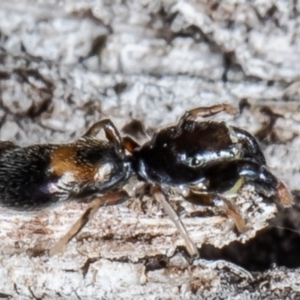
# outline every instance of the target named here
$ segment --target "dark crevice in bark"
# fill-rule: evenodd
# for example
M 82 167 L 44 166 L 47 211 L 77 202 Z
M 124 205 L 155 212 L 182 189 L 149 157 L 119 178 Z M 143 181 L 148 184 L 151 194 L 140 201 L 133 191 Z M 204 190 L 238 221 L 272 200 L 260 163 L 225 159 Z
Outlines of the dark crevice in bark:
M 289 268 L 295 268 L 300 267 L 300 258 L 299 254 L 300 244 L 300 191 L 294 191 L 294 205 L 290 208 L 286 208 L 278 207 L 279 211 L 277 216 L 271 221 L 268 227 L 258 232 L 255 237 L 244 244 L 238 242 L 234 242 L 229 245 L 219 249 L 211 245 L 203 245 L 200 251 L 201 258 L 210 260 L 223 259 L 241 266 L 250 271 L 264 271 L 270 269 L 273 265 L 282 266 Z

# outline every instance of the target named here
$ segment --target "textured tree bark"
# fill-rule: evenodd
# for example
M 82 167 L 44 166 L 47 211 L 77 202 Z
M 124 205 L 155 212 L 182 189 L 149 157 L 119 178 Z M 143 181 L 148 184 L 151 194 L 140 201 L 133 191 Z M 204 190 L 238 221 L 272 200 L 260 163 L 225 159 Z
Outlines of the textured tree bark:
M 286 210 L 260 197 L 251 186 L 244 187 L 240 193 L 232 198 L 247 223 L 247 232 L 238 235 L 233 229 L 232 221 L 207 209 L 193 206 L 173 196 L 171 205 L 185 211 L 182 219 L 204 258 L 213 260 L 198 259 L 190 264 L 181 252 L 184 242 L 158 203 L 149 197 L 132 199 L 121 205 L 101 208 L 91 222 L 57 256 L 49 256 L 42 251 L 50 248 L 84 212 L 86 204 L 73 202 L 37 212 L 18 212 L 2 208 L 0 214 L 0 297 L 18 299 L 208 299 L 212 298 L 279 299 L 299 297 L 300 263 L 297 253 L 300 243 L 298 233 L 300 224 L 298 183 L 300 178 L 299 134 L 300 130 L 299 95 L 299 33 L 298 22 L 300 8 L 298 2 L 274 1 L 144 1 L 116 2 L 108 1 L 51 1 L 15 1 L 0 1 L 0 139 L 13 141 L 21 145 L 50 142 L 61 143 L 77 139 L 94 121 L 109 117 L 120 129 L 133 118 L 142 120 L 150 132 L 177 121 L 184 111 L 197 106 L 226 102 L 240 108 L 240 114 L 233 117 L 221 114 L 211 119 L 223 120 L 257 134 L 262 141 L 270 169 L 293 190 L 295 206 Z M 242 267 L 252 271 L 250 276 Z

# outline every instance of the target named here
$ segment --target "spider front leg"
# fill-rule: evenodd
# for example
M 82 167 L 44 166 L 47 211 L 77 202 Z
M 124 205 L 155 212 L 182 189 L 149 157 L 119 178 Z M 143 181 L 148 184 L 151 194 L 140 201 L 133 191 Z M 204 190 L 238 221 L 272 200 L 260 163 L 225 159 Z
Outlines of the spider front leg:
M 207 170 L 205 176 L 209 181 L 209 190 L 216 190 L 222 193 L 228 190 L 228 186 L 232 186 L 236 183 L 237 179 L 243 179 L 247 183 L 253 184 L 257 192 L 267 197 L 276 196 L 282 204 L 287 206 L 292 204 L 292 196 L 285 184 L 268 170 L 266 165 L 262 165 L 249 160 L 240 159 L 240 160 L 224 162 Z
M 228 113 L 229 114 L 233 115 L 237 113 L 237 109 L 229 104 L 223 103 L 215 105 L 206 107 L 198 107 L 191 110 L 185 112 L 185 113 L 181 118 L 179 122 L 179 125 L 183 123 L 187 120 L 193 120 L 199 117 L 208 117 L 219 113 L 220 112 L 224 111 Z
M 156 184 L 151 187 L 151 192 L 154 198 L 162 205 L 165 212 L 166 213 L 167 213 L 170 218 L 174 223 L 184 240 L 186 245 L 187 250 L 190 256 L 194 258 L 198 257 L 199 255 L 197 247 L 191 239 L 185 227 L 180 218 L 169 203 L 166 196 L 159 185 L 157 184 Z
M 262 166 L 258 164 L 246 161 L 238 161 L 237 164 L 238 171 L 240 176 L 244 176 L 246 182 L 248 181 L 253 184 L 257 191 L 268 197 L 275 195 L 280 201 L 282 205 L 288 206 L 292 204 L 292 196 L 290 192 L 283 182 L 280 180 L 269 171 L 266 166 Z
M 238 212 L 234 204 L 230 202 L 227 198 L 217 193 L 208 192 L 202 191 L 195 191 L 190 189 L 185 193 L 183 193 L 183 197 L 189 202 L 196 205 L 211 206 L 217 207 L 221 211 L 227 215 L 228 217 L 232 218 L 238 231 L 241 233 L 246 230 L 246 226 L 244 220 Z
M 98 196 L 94 199 L 92 201 L 85 211 L 78 220 L 74 223 L 66 234 L 49 250 L 49 255 L 54 255 L 62 251 L 62 250 L 69 241 L 78 234 L 87 223 L 88 221 L 92 219 L 95 214 L 101 206 L 115 205 L 123 203 L 129 199 L 129 195 L 125 191 L 121 190 L 116 192 L 109 192 L 102 196 Z
M 108 119 L 104 119 L 92 125 L 89 129 L 83 136 L 83 137 L 88 136 L 95 136 L 103 129 L 105 133 L 107 139 L 111 142 L 122 152 L 124 152 L 123 144 L 122 139 L 119 133 L 119 132 L 112 122 L 112 121 Z

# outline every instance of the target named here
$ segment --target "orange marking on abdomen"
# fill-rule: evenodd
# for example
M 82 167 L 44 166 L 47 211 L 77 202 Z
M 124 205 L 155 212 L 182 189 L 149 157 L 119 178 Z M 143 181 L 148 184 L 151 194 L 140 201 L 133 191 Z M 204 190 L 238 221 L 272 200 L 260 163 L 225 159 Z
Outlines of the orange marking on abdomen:
M 50 166 L 52 170 L 56 175 L 61 176 L 68 172 L 72 173 L 76 180 L 83 181 L 92 181 L 98 169 L 98 165 L 85 164 L 85 165 L 80 162 L 76 156 L 76 146 L 72 145 L 65 145 L 63 146 L 59 146 L 51 152 L 50 159 L 51 159 Z

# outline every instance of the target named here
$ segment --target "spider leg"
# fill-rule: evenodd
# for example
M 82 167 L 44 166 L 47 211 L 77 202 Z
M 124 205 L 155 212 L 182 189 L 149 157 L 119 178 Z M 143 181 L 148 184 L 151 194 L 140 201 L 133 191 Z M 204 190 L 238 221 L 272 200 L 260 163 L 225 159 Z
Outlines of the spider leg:
M 123 146 L 125 149 L 131 153 L 133 153 L 134 149 L 138 148 L 139 147 L 141 146 L 132 138 L 128 136 L 124 136 L 126 137 L 123 137 Z
M 258 164 L 248 161 L 238 161 L 238 171 L 240 176 L 244 176 L 245 180 L 250 182 L 250 183 L 254 184 L 255 188 L 265 196 L 269 197 L 273 195 L 277 196 L 282 204 L 287 206 L 292 204 L 292 198 L 291 194 L 285 184 L 275 176 L 268 170 L 266 166 L 262 166 Z
M 183 123 L 187 120 L 193 120 L 199 117 L 208 117 L 219 113 L 220 112 L 224 111 L 232 115 L 237 113 L 237 109 L 230 105 L 231 104 L 229 104 L 223 103 L 215 105 L 206 107 L 198 107 L 191 110 L 185 112 L 185 113 L 181 118 L 179 122 L 179 125 Z
M 243 178 L 243 181 L 247 183 L 248 182 L 254 186 L 257 192 L 267 197 L 275 196 L 278 197 L 281 203 L 282 204 L 287 206 L 292 204 L 292 197 L 288 189 L 283 182 L 271 173 L 266 166 L 250 160 L 239 159 L 239 160 L 224 162 L 216 166 L 210 168 L 205 175 L 209 182 L 208 190 L 218 191 L 222 193 L 227 191 L 229 189 L 224 187 L 237 182 L 236 178 Z
M 74 237 L 78 234 L 87 223 L 88 221 L 92 219 L 95 214 L 101 206 L 114 205 L 120 204 L 128 200 L 129 196 L 125 191 L 122 190 L 117 192 L 110 192 L 102 196 L 99 196 L 92 200 L 92 201 L 85 211 L 78 220 L 74 223 L 66 234 L 49 250 L 49 255 L 54 255 L 62 251 L 65 245 Z
M 167 197 L 163 192 L 159 185 L 155 184 L 156 185 L 153 185 L 151 190 L 152 194 L 157 201 L 162 205 L 164 210 L 168 215 L 170 218 L 174 223 L 181 235 L 185 241 L 186 246 L 188 252 L 191 257 L 198 257 L 199 255 L 198 251 L 196 246 L 191 239 L 185 227 L 180 218 L 169 203 L 167 199 Z
M 83 136 L 95 136 L 103 129 L 105 133 L 107 139 L 115 145 L 122 153 L 123 151 L 123 146 L 122 139 L 119 132 L 111 120 L 107 119 L 104 119 L 92 125 L 88 130 Z
M 238 231 L 243 232 L 247 229 L 244 221 L 242 217 L 238 212 L 234 204 L 230 202 L 227 198 L 220 194 L 211 192 L 201 191 L 195 191 L 191 189 L 182 196 L 189 202 L 196 205 L 211 206 L 217 207 L 221 211 L 227 215 L 228 217 L 232 218 L 235 224 Z

